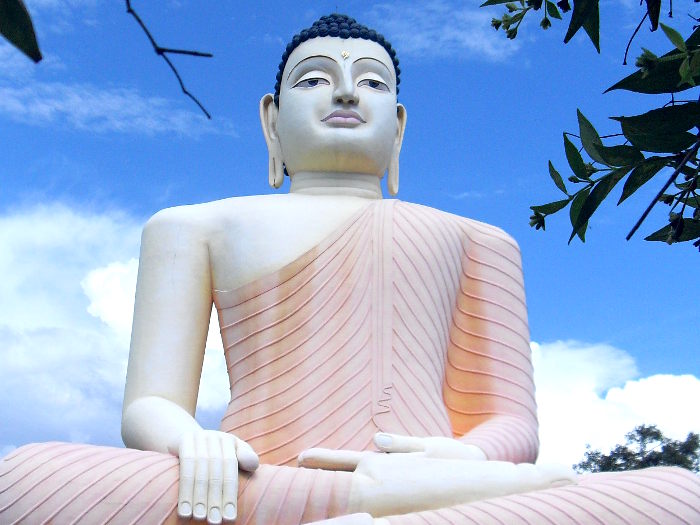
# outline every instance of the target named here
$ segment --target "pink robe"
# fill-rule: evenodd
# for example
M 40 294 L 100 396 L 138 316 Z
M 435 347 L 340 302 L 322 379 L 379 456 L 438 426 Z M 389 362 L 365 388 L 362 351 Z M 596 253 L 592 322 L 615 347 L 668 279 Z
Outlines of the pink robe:
M 264 464 L 252 475 L 240 474 L 238 523 L 304 523 L 346 513 L 351 473 L 294 468 L 299 453 L 312 447 L 372 450 L 372 437 L 377 430 L 419 436 L 452 436 L 480 447 L 491 460 L 534 462 L 538 447 L 536 411 L 523 284 L 517 245 L 497 228 L 417 205 L 388 200 L 373 202 L 309 252 L 275 272 L 233 291 L 214 291 L 231 385 L 231 400 L 220 428 L 250 442 Z M 56 523 L 156 523 L 174 519 L 177 496 L 177 458 L 157 453 L 69 444 L 42 444 L 18 448 L 0 467 L 0 523 L 12 523 L 30 515 L 29 523 L 52 521 Z M 390 518 L 393 523 L 700 523 L 700 484 L 695 476 L 681 469 L 651 469 L 637 472 L 580 477 L 580 484 Z

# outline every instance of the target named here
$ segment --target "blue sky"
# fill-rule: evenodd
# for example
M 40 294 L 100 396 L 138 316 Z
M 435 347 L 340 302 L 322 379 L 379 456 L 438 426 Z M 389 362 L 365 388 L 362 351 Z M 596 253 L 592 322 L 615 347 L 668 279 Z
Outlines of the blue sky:
M 543 457 L 572 463 L 581 456 L 586 442 L 603 447 L 619 442 L 636 423 L 656 423 L 675 437 L 700 429 L 700 415 L 684 412 L 679 402 L 700 397 L 697 321 L 700 317 L 697 250 L 688 245 L 667 246 L 642 240 L 665 222 L 665 210 L 659 205 L 630 243 L 623 239 L 657 189 L 652 185 L 617 208 L 603 205 L 591 222 L 586 244 L 568 244 L 568 216 L 549 218 L 546 234 L 528 227 L 529 206 L 559 198 L 547 174 L 547 160 L 567 173 L 561 133 L 576 130 L 577 107 L 605 134 L 614 131 L 609 115 L 642 113 L 659 101 L 603 91 L 633 69 L 621 65 L 625 45 L 639 18 L 637 2 L 602 1 L 601 56 L 581 34 L 563 46 L 564 23 L 542 32 L 533 18 L 513 43 L 489 27 L 490 17 L 501 14 L 449 0 L 422 2 L 249 2 L 133 1 L 133 5 L 161 45 L 213 52 L 214 58 L 173 57 L 187 86 L 214 116 L 210 122 L 182 95 L 170 70 L 150 49 L 147 39 L 120 2 L 97 0 L 28 0 L 45 60 L 36 66 L 8 45 L 0 43 L 0 281 L 0 379 L 5 386 L 0 394 L 0 454 L 24 443 L 55 439 L 119 445 L 119 413 L 125 370 L 140 228 L 150 215 L 165 207 L 267 192 L 267 155 L 258 119 L 258 100 L 272 89 L 282 50 L 291 36 L 323 14 L 342 11 L 385 34 L 397 50 L 402 68 L 400 99 L 409 113 L 402 155 L 400 198 L 499 225 L 521 244 L 538 381 Z M 226 393 L 225 379 L 215 373 L 220 358 L 213 338 L 208 347 L 198 418 L 214 428 Z M 643 31 L 631 47 L 631 63 L 642 45 L 663 53 L 669 48 L 663 36 Z M 686 32 L 691 21 L 678 7 L 671 25 Z

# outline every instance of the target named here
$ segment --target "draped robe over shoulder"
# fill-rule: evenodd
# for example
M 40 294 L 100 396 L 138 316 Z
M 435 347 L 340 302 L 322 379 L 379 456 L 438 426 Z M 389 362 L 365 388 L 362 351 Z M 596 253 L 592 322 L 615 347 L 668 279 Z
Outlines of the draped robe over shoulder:
M 260 456 L 262 465 L 254 474 L 240 473 L 238 523 L 304 523 L 346 513 L 352 473 L 294 468 L 298 454 L 311 447 L 359 450 L 371 450 L 374 432 L 383 431 L 418 436 L 450 436 L 480 447 L 492 461 L 534 462 L 538 450 L 537 425 L 524 292 L 517 244 L 497 228 L 428 208 L 393 200 L 374 201 L 318 245 L 278 271 L 232 291 L 214 290 L 231 386 L 231 400 L 220 428 L 249 442 Z M 178 459 L 164 454 L 82 445 L 50 443 L 21 447 L 0 464 L 0 523 L 155 523 L 176 520 Z M 650 469 L 638 472 L 580 477 L 579 484 L 389 518 L 395 523 L 700 523 L 700 482 L 683 469 Z
M 494 228 L 425 207 L 392 200 L 375 201 L 317 246 L 277 272 L 231 292 L 214 291 L 231 381 L 232 398 L 221 427 L 249 442 L 265 463 L 294 464 L 299 453 L 311 446 L 360 450 L 371 448 L 372 437 L 378 430 L 417 436 L 459 436 L 483 423 L 493 421 L 472 432 L 468 441 L 480 446 L 493 460 L 534 461 L 537 449 L 537 427 L 524 293 L 518 252 L 514 242 Z

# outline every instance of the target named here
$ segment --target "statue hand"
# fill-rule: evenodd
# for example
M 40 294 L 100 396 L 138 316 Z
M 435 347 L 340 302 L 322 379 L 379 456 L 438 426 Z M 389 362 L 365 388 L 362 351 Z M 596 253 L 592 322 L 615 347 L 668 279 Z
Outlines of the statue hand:
M 477 446 L 463 443 L 456 439 L 445 437 L 417 437 L 379 432 L 374 435 L 374 443 L 380 451 L 390 453 L 412 453 L 431 458 L 470 460 L 486 460 L 486 454 Z
M 423 452 L 388 454 L 383 453 L 320 449 L 310 449 L 299 455 L 300 466 L 333 470 L 354 470 L 348 512 L 368 513 L 375 517 L 447 507 L 458 504 L 511 494 L 556 487 L 576 482 L 576 476 L 570 468 L 562 466 L 540 466 L 529 464 L 516 464 L 498 461 L 462 460 L 426 457 Z
M 311 448 L 301 453 L 298 457 L 299 467 L 341 471 L 354 471 L 364 455 L 374 453 L 363 451 L 341 450 L 336 450 L 321 448 Z
M 569 467 L 552 465 L 515 464 L 501 461 L 463 460 L 432 458 L 410 454 L 387 454 L 365 453 L 361 458 L 354 473 L 348 510 L 352 512 L 367 512 L 376 517 L 449 507 L 458 504 L 567 485 L 576 482 L 576 476 Z
M 259 458 L 250 446 L 244 441 L 230 434 L 209 430 L 187 431 L 182 435 L 177 453 L 180 459 L 180 475 L 178 509 L 178 515 L 183 518 L 205 519 L 212 524 L 235 520 L 237 512 L 238 478 L 238 468 L 252 472 L 259 466 Z
M 463 443 L 455 439 L 444 437 L 416 437 L 378 432 L 374 435 L 374 443 L 381 452 L 406 454 L 412 456 L 443 459 L 474 460 L 480 461 L 486 459 L 484 452 L 476 446 Z M 354 471 L 360 461 L 365 455 L 374 453 L 346 450 L 335 450 L 320 448 L 312 448 L 301 453 L 298 457 L 299 466 L 307 468 L 318 468 L 326 470 Z

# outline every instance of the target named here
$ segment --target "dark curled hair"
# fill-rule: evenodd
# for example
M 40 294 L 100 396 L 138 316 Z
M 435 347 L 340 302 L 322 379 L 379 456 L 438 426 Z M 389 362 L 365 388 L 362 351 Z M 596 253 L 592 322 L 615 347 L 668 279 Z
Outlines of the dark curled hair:
M 356 38 L 370 40 L 379 44 L 386 50 L 392 60 L 396 74 L 397 94 L 399 90 L 400 74 L 399 61 L 394 50 L 389 42 L 380 34 L 373 30 L 366 27 L 347 15 L 334 13 L 330 15 L 324 16 L 312 24 L 310 28 L 305 29 L 293 37 L 283 53 L 276 78 L 274 98 L 275 105 L 279 105 L 279 98 L 282 75 L 288 59 L 294 49 L 304 42 L 313 38 L 329 36 L 343 39 Z

